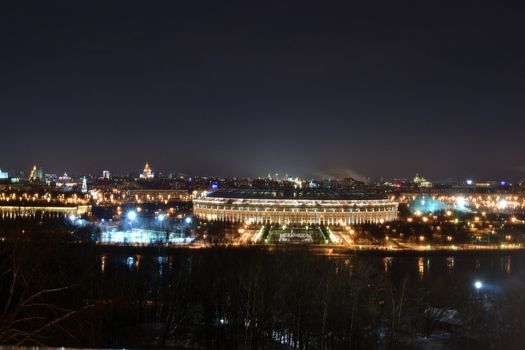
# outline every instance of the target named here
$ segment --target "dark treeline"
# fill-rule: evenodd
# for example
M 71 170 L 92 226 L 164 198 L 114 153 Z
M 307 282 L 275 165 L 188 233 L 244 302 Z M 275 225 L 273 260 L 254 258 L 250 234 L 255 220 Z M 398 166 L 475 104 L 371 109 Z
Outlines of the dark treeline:
M 296 250 L 272 252 L 251 248 L 232 249 L 220 248 L 198 250 L 182 249 L 138 255 L 122 249 L 103 248 L 88 244 L 71 244 L 58 236 L 36 235 L 28 239 L 0 243 L 1 280 L 0 285 L 0 344 L 71 346 L 78 347 L 178 347 L 202 349 L 372 349 L 420 348 L 416 339 L 447 331 L 446 346 L 453 348 L 518 348 L 525 330 L 525 323 L 521 311 L 525 309 L 524 279 L 515 279 L 491 298 L 474 293 L 471 288 L 448 274 L 423 281 L 415 275 L 401 271 L 387 273 L 374 257 L 335 257 L 314 255 Z M 460 323 L 443 322 L 444 312 L 451 309 L 458 311 Z M 429 306 L 437 310 L 429 314 Z

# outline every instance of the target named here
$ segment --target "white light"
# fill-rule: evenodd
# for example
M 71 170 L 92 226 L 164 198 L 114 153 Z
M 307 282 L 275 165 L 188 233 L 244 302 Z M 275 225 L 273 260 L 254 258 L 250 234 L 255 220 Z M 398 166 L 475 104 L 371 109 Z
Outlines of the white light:
M 483 287 L 483 283 L 481 281 L 477 281 L 474 283 L 474 287 L 478 290 L 482 288 Z
M 460 208 L 464 208 L 466 206 L 467 202 L 467 200 L 463 197 L 458 197 L 456 200 L 456 206 Z
M 163 214 L 159 214 L 157 217 L 158 220 L 162 222 L 165 218 L 165 215 Z
M 74 214 L 70 214 L 69 216 L 69 220 L 71 221 L 75 221 L 76 220 L 76 216 Z
M 467 180 L 466 181 L 467 185 L 472 185 L 473 184 L 473 180 L 469 179 Z
M 137 215 L 135 211 L 131 211 L 127 213 L 127 217 L 130 221 L 134 221 Z
M 504 199 L 502 199 L 498 201 L 497 205 L 498 209 L 505 209 L 508 205 L 507 201 Z
M 186 217 L 185 220 L 186 224 L 191 224 L 192 220 L 192 218 L 190 217 Z

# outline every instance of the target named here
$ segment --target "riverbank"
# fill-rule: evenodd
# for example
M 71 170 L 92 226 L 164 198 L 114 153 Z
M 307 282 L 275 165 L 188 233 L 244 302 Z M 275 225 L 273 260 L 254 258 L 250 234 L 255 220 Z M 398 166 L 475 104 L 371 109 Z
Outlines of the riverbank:
M 96 244 L 97 250 L 118 252 L 117 251 L 138 253 L 167 253 L 174 250 L 250 250 L 271 252 L 294 253 L 300 252 L 305 253 L 310 253 L 314 255 L 337 255 L 346 256 L 359 255 L 382 256 L 448 256 L 453 255 L 457 256 L 462 255 L 525 255 L 525 248 L 501 249 L 415 249 L 396 250 L 382 249 L 353 248 L 321 245 L 246 245 L 242 246 L 236 245 L 137 245 L 118 245 Z

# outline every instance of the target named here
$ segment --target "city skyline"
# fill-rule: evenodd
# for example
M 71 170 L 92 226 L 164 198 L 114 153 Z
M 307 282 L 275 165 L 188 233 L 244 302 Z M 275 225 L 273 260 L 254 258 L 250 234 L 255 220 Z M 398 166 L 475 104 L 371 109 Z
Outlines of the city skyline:
M 94 171 L 82 172 L 71 172 L 67 168 L 57 171 L 46 169 L 40 164 L 33 164 L 29 171 L 21 169 L 9 169 L 4 167 L 0 167 L 0 172 L 7 178 L 7 176 L 26 180 L 36 179 L 36 172 L 38 172 L 40 177 L 52 175 L 59 177 L 65 175 L 81 178 L 87 175 L 93 178 L 100 178 L 109 179 L 114 176 L 121 177 L 134 177 L 138 180 L 150 180 L 167 179 L 174 176 L 190 177 L 229 178 L 249 179 L 272 178 L 278 181 L 285 181 L 290 179 L 313 180 L 340 180 L 349 178 L 366 183 L 384 180 L 410 181 L 414 182 L 431 180 L 433 182 L 445 184 L 448 183 L 463 183 L 467 185 L 471 185 L 478 183 L 494 182 L 506 185 L 516 182 L 522 183 L 524 178 L 514 179 L 503 176 L 492 178 L 479 178 L 471 176 L 438 178 L 432 176 L 432 174 L 423 174 L 419 172 L 396 177 L 376 176 L 368 176 L 351 169 L 336 169 L 331 172 L 324 171 L 312 174 L 299 174 L 277 171 L 270 171 L 265 174 L 248 175 L 242 174 L 225 175 L 213 173 L 208 173 L 202 174 L 181 172 L 175 169 L 159 169 L 151 165 L 147 160 L 143 169 L 130 169 L 119 171 L 115 171 L 110 167 L 98 169 Z

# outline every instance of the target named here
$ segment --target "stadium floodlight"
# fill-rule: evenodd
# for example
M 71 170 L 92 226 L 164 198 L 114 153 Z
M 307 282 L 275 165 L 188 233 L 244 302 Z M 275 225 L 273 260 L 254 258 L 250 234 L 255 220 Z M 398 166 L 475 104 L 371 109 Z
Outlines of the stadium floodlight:
M 456 206 L 459 208 L 464 209 L 468 203 L 465 197 L 464 197 L 461 196 L 456 199 Z
M 137 215 L 135 211 L 131 211 L 127 213 L 127 217 L 130 221 L 134 221 L 135 220 Z
M 501 210 L 506 209 L 508 205 L 508 202 L 504 199 L 500 199 L 497 204 L 497 208 Z

